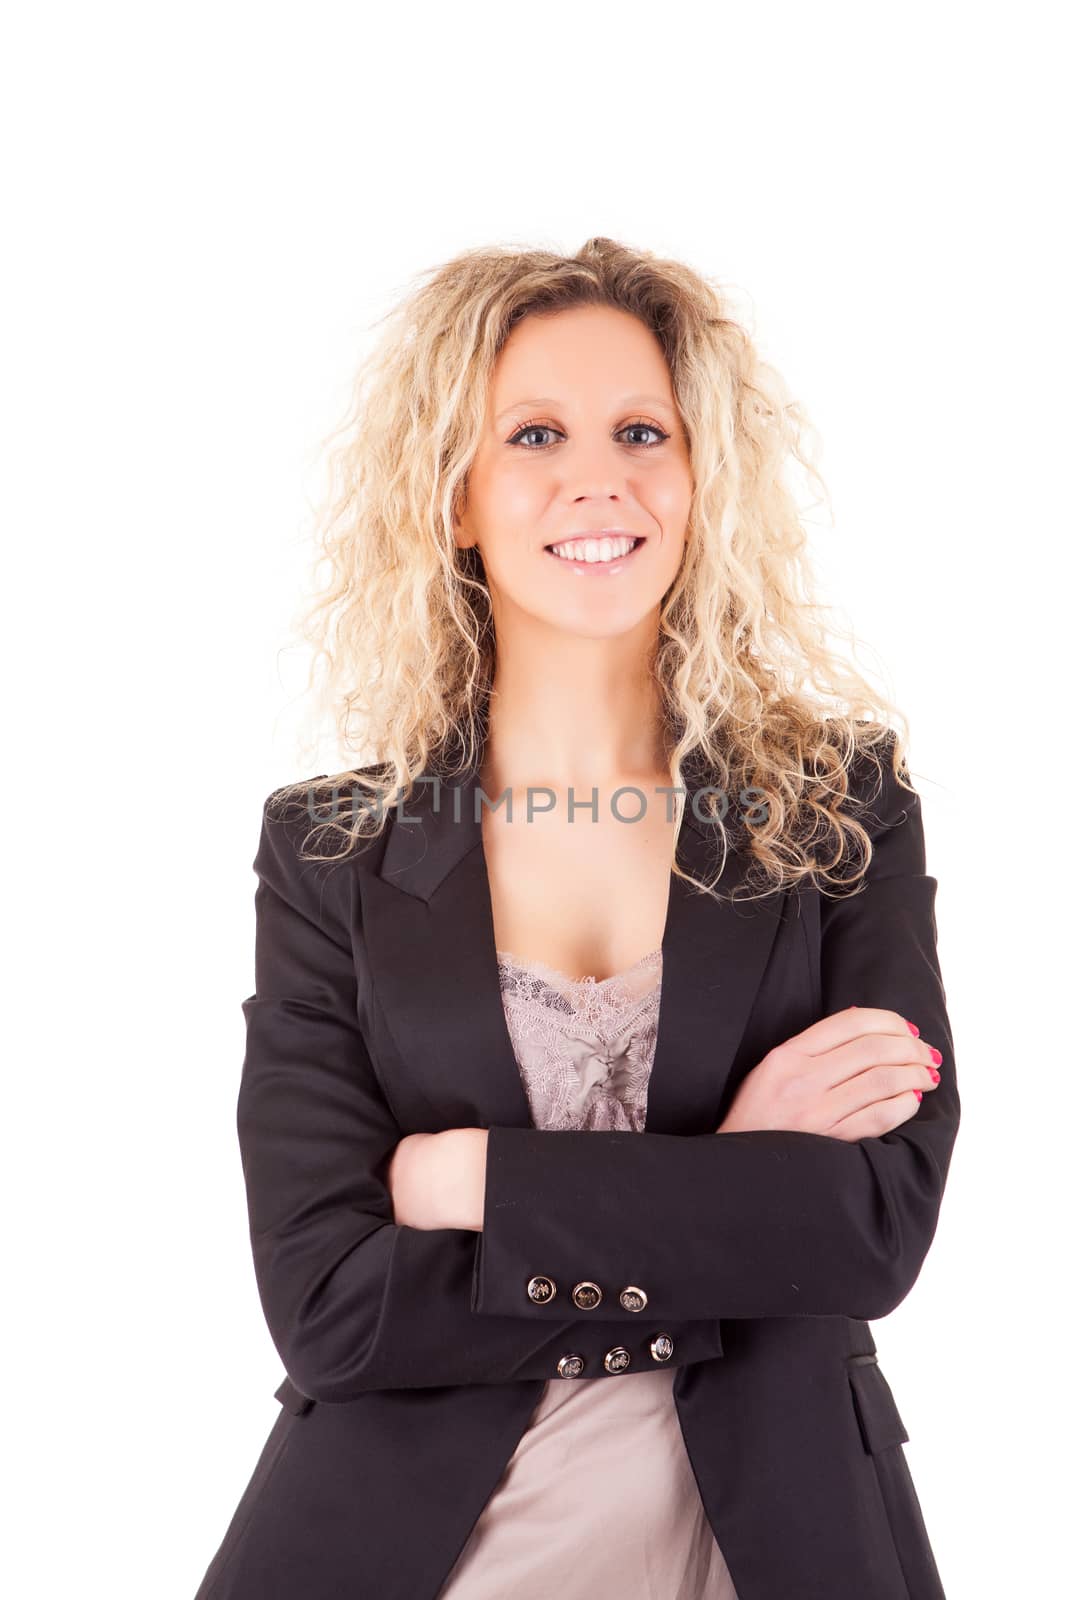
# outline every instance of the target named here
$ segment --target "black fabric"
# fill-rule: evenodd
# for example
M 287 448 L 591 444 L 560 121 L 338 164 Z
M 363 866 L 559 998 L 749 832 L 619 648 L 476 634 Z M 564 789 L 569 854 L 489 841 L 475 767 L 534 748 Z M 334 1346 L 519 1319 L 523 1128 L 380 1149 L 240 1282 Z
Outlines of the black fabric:
M 236 1111 L 254 1265 L 265 1318 L 285 1369 L 279 1417 L 196 1600 L 434 1599 L 503 1472 L 561 1355 L 582 1354 L 585 1381 L 626 1382 L 603 1368 L 604 1353 L 620 1343 L 632 1353 L 630 1372 L 653 1368 L 649 1344 L 661 1332 L 673 1339 L 674 1400 L 699 1489 L 741 1600 L 938 1600 L 943 1592 L 903 1452 L 906 1432 L 879 1364 L 868 1321 L 891 1312 L 914 1284 L 933 1239 L 960 1115 L 951 1033 L 936 951 L 935 879 L 927 875 L 920 803 L 883 765 L 856 778 L 875 848 L 865 890 L 836 902 L 807 887 L 739 905 L 713 901 L 672 878 L 663 956 L 661 1018 L 644 1134 L 545 1131 L 532 1126 L 499 995 L 491 907 L 472 768 L 445 786 L 429 786 L 383 834 L 344 862 L 301 862 L 297 853 L 311 823 L 306 807 L 265 805 L 257 858 L 256 992 L 244 1002 L 248 1041 Z M 899 1130 L 854 1144 L 797 1132 L 715 1133 L 739 1082 L 779 1040 L 849 1004 L 890 1008 L 913 1020 L 942 1053 L 941 1082 Z M 489 1128 L 485 1230 L 418 1230 L 394 1225 L 383 1167 L 403 1134 L 459 1126 Z M 687 809 L 679 846 L 686 870 L 706 879 L 723 863 L 718 837 Z M 605 1290 L 596 1310 L 578 1311 L 570 1290 L 588 1278 Z M 536 1305 L 525 1288 L 536 1273 L 556 1280 L 556 1297 Z M 649 1296 L 640 1313 L 623 1311 L 617 1295 L 632 1283 Z M 719 888 L 735 886 L 745 863 L 730 849 Z

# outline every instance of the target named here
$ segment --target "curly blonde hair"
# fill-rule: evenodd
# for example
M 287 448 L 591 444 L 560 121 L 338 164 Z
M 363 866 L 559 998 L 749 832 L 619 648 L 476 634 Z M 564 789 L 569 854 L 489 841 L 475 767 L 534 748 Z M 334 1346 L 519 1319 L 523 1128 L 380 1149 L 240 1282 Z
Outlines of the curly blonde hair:
M 810 444 L 811 424 L 715 285 L 679 262 L 597 236 L 570 257 L 539 248 L 480 246 L 428 270 L 387 318 L 381 339 L 358 373 L 346 417 L 324 442 L 329 488 L 312 532 L 326 575 L 298 622 L 313 650 L 308 683 L 346 753 L 375 756 L 373 765 L 299 781 L 275 792 L 283 805 L 299 794 L 313 815 L 326 792 L 333 799 L 329 820 L 310 830 L 302 858 L 337 860 L 307 849 L 321 829 L 340 830 L 347 851 L 384 829 L 389 813 L 424 773 L 462 769 L 483 749 L 496 660 L 493 614 L 480 551 L 456 547 L 453 529 L 481 432 L 495 361 L 519 319 L 589 305 L 613 306 L 640 319 L 657 336 L 668 365 L 688 444 L 694 487 L 684 561 L 662 604 L 654 669 L 664 708 L 664 750 L 674 787 L 683 787 L 683 763 L 722 795 L 753 790 L 762 796 L 759 826 L 750 829 L 748 888 L 768 894 L 811 877 L 825 889 L 861 881 L 872 854 L 869 834 L 846 810 L 855 758 L 874 753 L 909 790 L 903 736 L 889 725 L 908 721 L 832 649 L 832 629 L 816 600 L 805 527 L 786 474 L 793 459 L 829 497 Z M 676 859 L 671 870 L 710 894 L 715 887 L 689 877 Z M 338 809 L 337 794 L 349 788 L 351 811 Z

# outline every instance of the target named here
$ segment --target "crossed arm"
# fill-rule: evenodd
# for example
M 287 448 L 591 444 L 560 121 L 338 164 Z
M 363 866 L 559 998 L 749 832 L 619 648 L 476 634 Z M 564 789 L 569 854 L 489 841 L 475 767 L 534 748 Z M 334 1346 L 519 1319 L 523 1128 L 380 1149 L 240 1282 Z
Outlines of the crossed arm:
M 509 1314 L 482 1316 L 471 1306 L 477 1233 L 465 1227 L 416 1228 L 396 1223 L 385 1176 L 402 1134 L 382 1094 L 357 1020 L 354 971 L 346 936 L 276 822 L 265 819 L 257 858 L 256 992 L 243 1003 L 248 1037 L 236 1112 L 254 1267 L 265 1320 L 289 1376 L 300 1392 L 317 1401 L 344 1401 L 371 1390 L 556 1378 L 559 1357 L 588 1342 L 595 1314 L 573 1310 L 565 1326 L 556 1317 L 536 1323 Z M 676 1364 L 715 1357 L 722 1351 L 717 1319 L 704 1317 L 670 1330 L 678 1348 Z M 616 1307 L 615 1317 L 596 1317 L 596 1337 L 605 1350 L 634 1337 L 634 1317 Z
M 823 904 L 823 1005 L 827 1013 L 855 1005 L 884 1007 L 914 1018 L 942 1055 L 941 1082 L 911 1120 L 888 1135 L 849 1143 L 823 1135 L 768 1130 L 683 1137 L 496 1127 L 466 1131 L 453 1226 L 423 1229 L 397 1223 L 388 1184 L 389 1163 L 403 1135 L 383 1097 L 358 1022 L 349 934 L 325 878 L 297 859 L 298 836 L 265 811 L 256 869 L 256 991 L 244 1004 L 248 1038 L 237 1111 L 255 1273 L 268 1328 L 293 1383 L 312 1399 L 340 1401 L 371 1389 L 499 1382 L 555 1376 L 558 1354 L 595 1324 L 603 1348 L 665 1329 L 693 1361 L 718 1354 L 718 1319 L 799 1315 L 884 1316 L 910 1291 L 932 1241 L 959 1119 L 952 1040 L 936 951 L 935 880 L 927 875 L 919 801 L 886 773 L 872 836 L 875 852 L 863 894 Z M 623 1312 L 609 1294 L 596 1310 L 576 1313 L 566 1294 L 536 1305 L 525 1290 L 533 1272 L 568 1286 L 590 1277 L 602 1285 L 638 1284 L 649 1294 L 643 1312 Z

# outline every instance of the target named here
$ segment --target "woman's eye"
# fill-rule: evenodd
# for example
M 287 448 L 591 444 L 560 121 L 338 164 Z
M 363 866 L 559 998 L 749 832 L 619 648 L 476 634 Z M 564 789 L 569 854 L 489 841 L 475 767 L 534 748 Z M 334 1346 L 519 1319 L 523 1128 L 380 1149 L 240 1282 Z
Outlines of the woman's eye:
M 654 433 L 659 436 L 659 440 L 652 443 L 661 442 L 670 436 L 653 424 L 638 423 L 629 425 L 622 431 L 626 433 L 637 432 Z M 639 447 L 644 448 L 650 448 L 647 444 Z
M 640 422 L 628 425 L 619 432 L 624 435 L 636 433 L 656 434 L 657 438 L 646 443 L 635 443 L 635 448 L 650 449 L 669 438 L 668 434 L 656 425 Z M 558 430 L 543 424 L 526 423 L 506 442 L 516 445 L 530 434 L 560 434 Z M 539 446 L 526 446 L 526 448 L 536 451 Z
M 559 432 L 544 425 L 536 424 L 527 424 L 514 435 L 508 442 L 510 444 L 516 444 L 527 435 L 532 434 L 545 434 Z

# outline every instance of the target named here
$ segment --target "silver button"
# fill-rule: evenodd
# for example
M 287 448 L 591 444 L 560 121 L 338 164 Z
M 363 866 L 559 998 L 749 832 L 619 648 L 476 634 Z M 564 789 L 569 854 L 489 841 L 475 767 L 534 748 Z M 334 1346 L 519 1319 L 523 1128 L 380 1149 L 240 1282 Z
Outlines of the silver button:
M 562 1378 L 569 1378 L 578 1377 L 584 1369 L 584 1360 L 579 1354 L 570 1354 L 561 1358 L 557 1364 L 557 1371 Z
M 620 1303 L 624 1309 L 633 1312 L 639 1312 L 647 1306 L 647 1294 L 637 1286 L 629 1285 L 622 1290 L 619 1297 Z
M 604 1357 L 604 1367 L 610 1373 L 616 1373 L 624 1371 L 629 1367 L 631 1360 L 630 1352 L 624 1347 L 615 1347 Z
M 553 1299 L 556 1293 L 556 1284 L 551 1278 L 543 1275 L 537 1275 L 530 1279 L 527 1286 L 527 1293 L 530 1300 L 537 1304 L 547 1303 Z
M 669 1335 L 662 1333 L 650 1342 L 650 1352 L 654 1360 L 661 1362 L 669 1360 L 673 1354 L 674 1348 L 673 1342 Z
M 593 1309 L 600 1305 L 603 1297 L 601 1287 L 592 1281 L 585 1281 L 576 1285 L 572 1292 L 572 1300 L 579 1309 Z

